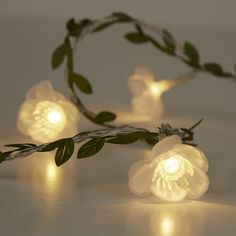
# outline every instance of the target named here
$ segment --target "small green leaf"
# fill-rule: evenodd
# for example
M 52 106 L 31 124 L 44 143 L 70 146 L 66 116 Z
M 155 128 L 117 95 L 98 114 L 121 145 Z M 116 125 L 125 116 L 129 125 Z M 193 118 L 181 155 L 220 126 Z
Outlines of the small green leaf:
M 59 67 L 62 63 L 65 57 L 66 53 L 66 46 L 67 45 L 63 44 L 61 45 L 54 50 L 51 61 L 51 65 L 53 69 L 55 69 Z
M 105 142 L 105 138 L 101 137 L 103 138 L 95 138 L 89 141 L 83 145 L 81 147 L 78 152 L 77 157 L 79 159 L 85 158 L 96 154 L 97 153 L 103 148 Z
M 63 144 L 64 140 L 65 139 L 61 139 L 56 141 L 55 141 L 49 144 L 45 147 L 40 150 L 40 152 L 49 152 L 54 150 L 59 147 L 59 146 Z
M 70 158 L 73 154 L 74 150 L 74 143 L 72 138 L 67 138 L 62 140 L 64 141 L 60 143 L 56 152 L 55 158 L 55 162 L 57 166 L 59 166 L 63 164 L 70 159 Z
M 95 28 L 93 29 L 92 33 L 95 33 L 107 28 L 115 23 L 115 21 L 110 21 L 112 22 L 106 22 L 101 24 Z
M 111 15 L 113 16 L 119 18 L 119 22 L 132 22 L 133 20 L 133 18 L 126 14 L 121 12 L 116 12 Z
M 162 32 L 163 34 L 162 38 L 166 46 L 166 50 L 167 49 L 169 53 L 174 54 L 175 50 L 175 41 L 173 37 L 167 30 L 163 30 Z
M 144 34 L 136 33 L 137 32 L 133 33 L 129 33 L 125 35 L 125 38 L 129 41 L 133 43 L 139 44 L 148 42 L 150 41 L 150 37 Z
M 72 75 L 72 81 L 76 84 L 77 88 L 81 90 L 81 91 L 85 93 L 90 94 L 92 93 L 92 88 L 89 82 L 84 76 L 80 74 L 75 73 L 73 74 Z
M 158 137 L 157 133 L 153 132 L 143 132 L 142 135 L 142 139 L 146 141 L 148 144 L 153 145 L 157 143 L 158 141 Z
M 20 148 L 24 148 L 37 147 L 37 145 L 29 143 L 23 143 L 19 144 L 8 144 L 3 146 L 7 147 L 11 147 Z
M 204 65 L 205 71 L 206 69 L 209 73 L 210 72 L 215 75 L 220 76 L 224 74 L 222 67 L 218 64 L 216 63 L 205 63 Z
M 117 137 L 109 139 L 106 141 L 107 143 L 118 144 L 130 144 L 135 142 L 140 139 L 141 139 L 142 135 L 142 133 L 138 132 L 133 132 L 135 133 L 131 133 L 117 136 Z
M 110 122 L 114 120 L 115 120 L 116 116 L 117 115 L 113 113 L 108 111 L 102 111 L 104 112 L 100 112 L 95 118 L 95 120 L 99 123 Z
M 8 155 L 7 154 L 0 151 L 0 163 L 4 161 Z
M 199 55 L 199 54 L 197 50 L 193 45 L 188 42 L 185 42 L 184 47 L 184 51 L 187 56 L 188 57 L 190 61 L 189 61 L 191 65 L 198 66 L 199 66 L 199 60 L 200 62 Z
M 67 22 L 66 27 L 70 35 L 71 36 L 78 37 L 81 32 L 83 28 L 83 27 L 80 26 L 82 25 L 77 24 L 75 20 L 73 19 L 71 19 Z
M 76 22 L 74 18 L 73 18 L 69 20 L 68 20 L 66 24 L 66 27 L 69 32 L 73 32 L 76 28 L 77 26 Z

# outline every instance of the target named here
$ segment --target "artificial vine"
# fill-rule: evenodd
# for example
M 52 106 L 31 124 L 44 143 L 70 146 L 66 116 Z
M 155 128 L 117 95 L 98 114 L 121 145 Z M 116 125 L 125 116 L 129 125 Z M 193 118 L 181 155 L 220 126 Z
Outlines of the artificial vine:
M 50 152 L 56 150 L 55 158 L 55 162 L 58 167 L 63 164 L 71 158 L 74 152 L 75 148 L 75 144 L 77 144 L 88 141 L 80 147 L 77 153 L 77 158 L 80 159 L 86 158 L 94 155 L 98 153 L 103 147 L 105 143 L 116 144 L 130 144 L 135 142 L 139 140 L 144 141 L 151 145 L 153 145 L 158 142 L 166 136 L 177 135 L 182 139 L 183 143 L 195 146 L 197 145 L 192 142 L 194 138 L 194 134 L 193 129 L 203 121 L 201 120 L 194 125 L 190 128 L 173 128 L 168 124 L 163 124 L 158 128 L 158 132 L 152 132 L 146 129 L 142 128 L 138 128 L 126 125 L 115 128 L 98 129 L 93 131 L 88 131 L 82 132 L 74 136 L 75 137 L 61 139 L 48 144 L 37 145 L 29 143 L 15 144 L 4 145 L 9 148 L 14 148 L 13 150 L 5 152 L 0 152 L 0 163 L 4 161 L 8 161 L 21 158 L 24 158 L 36 152 Z
M 52 56 L 51 64 L 53 69 L 56 69 L 63 64 L 64 59 L 67 64 L 67 82 L 71 92 L 71 99 L 78 108 L 81 113 L 87 118 L 94 123 L 109 128 L 114 128 L 115 126 L 110 124 L 110 122 L 115 120 L 116 116 L 113 112 L 103 111 L 97 114 L 88 109 L 77 95 L 75 87 L 76 87 L 82 92 L 88 94 L 92 94 L 92 87 L 88 80 L 85 76 L 75 72 L 74 63 L 72 43 L 74 40 L 75 44 L 89 34 L 97 33 L 117 24 L 130 24 L 134 26 L 134 30 L 125 34 L 124 38 L 130 42 L 136 44 L 151 44 L 160 51 L 181 61 L 190 67 L 195 72 L 204 72 L 209 73 L 218 77 L 224 77 L 236 81 L 236 74 L 225 71 L 220 64 L 211 62 L 201 62 L 200 54 L 194 45 L 187 41 L 180 45 L 166 29 L 160 29 L 128 15 L 120 12 L 116 12 L 100 20 L 94 20 L 86 18 L 76 22 L 73 18 L 66 23 L 67 33 L 63 43 L 56 48 Z M 159 39 L 154 38 L 148 31 L 156 33 L 159 35 Z
M 73 48 L 71 44 L 76 43 L 89 34 L 97 33 L 110 27 L 116 24 L 133 24 L 134 30 L 123 35 L 129 42 L 137 44 L 143 44 L 147 43 L 151 44 L 160 51 L 181 61 L 191 67 L 192 71 L 191 73 L 206 72 L 213 75 L 230 79 L 236 81 L 236 74 L 225 71 L 220 64 L 208 62 L 204 63 L 201 61 L 199 53 L 195 46 L 186 41 L 183 45 L 178 43 L 174 38 L 167 30 L 154 27 L 144 22 L 134 18 L 124 13 L 114 13 L 100 20 L 83 19 L 77 22 L 73 19 L 69 20 L 66 25 L 67 33 L 62 44 L 56 48 L 52 56 L 51 64 L 53 69 L 57 69 L 65 60 L 67 71 L 67 82 L 71 95 L 71 100 L 78 108 L 81 113 L 92 122 L 104 127 L 93 131 L 86 131 L 78 134 L 73 137 L 61 139 L 50 143 L 39 145 L 29 143 L 15 144 L 9 144 L 4 146 L 14 149 L 6 152 L 0 152 L 0 162 L 26 157 L 36 152 L 48 152 L 56 150 L 55 161 L 58 167 L 70 159 L 74 152 L 75 148 L 75 144 L 84 143 L 79 149 L 77 153 L 77 158 L 80 159 L 91 156 L 99 152 L 106 143 L 115 144 L 129 144 L 141 140 L 151 145 L 154 145 L 166 136 L 177 135 L 182 139 L 183 143 L 191 145 L 197 145 L 192 142 L 194 138 L 194 134 L 193 129 L 203 121 L 201 120 L 190 128 L 173 128 L 168 124 L 163 124 L 159 127 L 157 132 L 152 132 L 146 129 L 123 125 L 118 127 L 109 123 L 115 120 L 116 116 L 113 112 L 107 111 L 103 111 L 97 114 L 87 108 L 77 94 L 77 89 L 87 94 L 92 94 L 92 86 L 86 77 L 76 72 L 74 66 Z M 159 40 L 150 35 L 148 31 L 158 33 Z

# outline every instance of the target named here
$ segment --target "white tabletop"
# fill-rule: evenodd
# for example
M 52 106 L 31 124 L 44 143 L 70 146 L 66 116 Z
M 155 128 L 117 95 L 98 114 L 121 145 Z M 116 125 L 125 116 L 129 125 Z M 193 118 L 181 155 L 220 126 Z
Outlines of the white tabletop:
M 138 198 L 130 193 L 127 184 L 127 172 L 130 164 L 147 154 L 148 148 L 141 143 L 127 146 L 107 145 L 101 153 L 93 157 L 83 160 L 72 159 L 62 167 L 57 168 L 54 163 L 52 154 L 37 154 L 22 160 L 14 161 L 1 164 L 0 169 L 0 182 L 1 196 L 0 207 L 1 211 L 0 218 L 0 228 L 4 235 L 41 235 L 49 236 L 58 235 L 94 235 L 98 236 L 123 235 L 131 236 L 152 235 L 174 236 L 197 235 L 208 236 L 235 235 L 236 229 L 235 221 L 236 213 L 236 194 L 229 190 L 235 190 L 231 184 L 230 178 L 234 178 L 229 166 L 234 164 L 229 152 L 228 162 L 219 162 L 218 157 L 212 156 L 214 145 L 209 141 L 205 141 L 203 137 L 201 142 L 205 142 L 205 153 L 209 156 L 211 186 L 210 190 L 200 201 L 191 201 L 173 204 L 163 204 L 157 202 L 152 198 Z M 228 143 L 224 137 L 223 130 L 232 136 L 236 129 L 230 131 L 230 124 L 221 122 L 219 132 L 223 136 L 222 146 L 215 149 L 220 153 L 220 149 L 224 149 Z M 210 140 L 210 130 L 215 129 L 220 123 L 211 121 L 205 123 L 204 127 L 200 128 L 201 137 L 207 134 L 206 140 Z M 18 135 L 9 136 L 0 142 L 21 141 L 26 139 Z M 190 124 L 190 120 L 179 119 L 175 119 L 175 123 L 185 123 Z M 218 168 L 222 169 L 222 174 L 215 175 Z M 214 143 L 217 144 L 217 137 Z

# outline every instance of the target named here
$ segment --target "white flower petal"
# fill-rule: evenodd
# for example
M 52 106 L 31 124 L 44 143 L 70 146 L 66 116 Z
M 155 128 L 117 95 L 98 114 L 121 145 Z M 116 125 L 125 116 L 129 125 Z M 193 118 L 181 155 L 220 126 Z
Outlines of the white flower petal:
M 158 99 L 159 100 L 155 102 L 155 105 L 152 111 L 152 115 L 151 119 L 157 123 L 163 115 L 164 111 L 164 106 L 162 98 L 161 97 Z
M 131 191 L 135 194 L 139 196 L 145 196 L 149 194 L 150 194 L 150 187 L 151 185 L 154 172 L 154 170 L 151 165 L 150 163 L 146 163 L 139 161 L 138 163 L 134 163 L 131 167 L 130 171 L 129 172 L 129 180 L 128 185 Z
M 189 145 L 183 144 L 178 144 L 174 146 L 173 151 L 180 155 L 184 158 L 190 161 L 193 165 L 198 167 L 207 172 L 208 168 L 208 161 L 203 152 L 199 149 Z
M 155 103 L 152 97 L 152 96 L 146 94 L 142 94 L 142 95 L 134 97 L 132 100 L 132 108 L 134 113 L 138 115 L 149 116 L 151 115 L 155 106 Z
M 26 99 L 34 99 L 42 101 L 44 100 L 51 101 L 56 101 L 56 93 L 53 87 L 51 82 L 47 80 L 41 82 L 40 83 L 33 86 L 29 91 L 26 96 Z
M 26 135 L 29 135 L 28 130 L 29 128 L 32 124 L 34 122 L 32 113 L 35 108 L 36 104 L 34 100 L 26 100 L 21 106 L 19 110 L 19 115 L 17 121 L 17 127 L 19 130 L 21 132 Z
M 150 158 L 152 159 L 159 156 L 161 154 L 165 152 L 170 150 L 173 146 L 177 144 L 181 144 L 182 142 L 181 138 L 177 135 L 174 135 L 166 137 L 156 144 L 155 145 L 152 150 Z
M 138 96 L 142 94 L 147 88 L 147 84 L 145 80 L 141 79 L 139 76 L 135 75 L 128 77 L 128 85 L 129 89 L 134 96 Z
M 151 191 L 153 195 L 154 195 L 160 199 L 165 201 L 174 202 L 183 200 L 186 196 L 186 191 L 178 186 L 175 182 L 176 181 L 165 181 L 165 180 L 158 177 L 156 181 L 156 182 L 151 185 Z
M 145 158 L 146 159 L 142 159 L 138 161 L 137 161 L 134 163 L 132 165 L 129 169 L 128 172 L 128 177 L 133 176 L 137 170 L 138 169 L 139 169 L 144 165 L 149 163 L 147 159 Z
M 147 82 L 148 80 L 151 81 L 155 80 L 155 76 L 151 70 L 148 66 L 143 64 L 144 65 L 138 65 L 135 69 L 135 74 L 140 77 L 146 80 Z
M 204 171 L 199 168 L 194 166 L 193 169 L 194 173 L 193 176 L 188 175 L 187 178 L 188 184 L 189 182 L 189 187 L 187 191 L 187 197 L 190 199 L 196 199 L 201 197 L 208 189 L 209 185 L 209 181 L 208 177 L 205 173 Z

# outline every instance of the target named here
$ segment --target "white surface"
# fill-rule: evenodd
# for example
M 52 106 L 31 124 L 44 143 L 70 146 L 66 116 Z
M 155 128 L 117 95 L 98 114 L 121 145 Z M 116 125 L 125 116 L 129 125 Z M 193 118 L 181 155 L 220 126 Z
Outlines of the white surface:
M 143 199 L 135 197 L 129 190 L 127 184 L 127 172 L 131 164 L 148 153 L 148 147 L 141 143 L 125 146 L 107 145 L 96 157 L 83 160 L 76 160 L 76 155 L 62 167 L 58 168 L 54 165 L 52 154 L 37 154 L 25 159 L 1 164 L 0 169 L 0 182 L 1 196 L 0 207 L 1 211 L 0 218 L 0 228 L 4 235 L 33 235 L 38 236 L 42 235 L 49 236 L 55 235 L 59 236 L 68 235 L 87 235 L 108 236 L 112 235 L 137 236 L 141 235 L 160 236 L 186 236 L 190 235 L 199 236 L 219 236 L 223 235 L 234 236 L 236 231 L 235 219 L 236 215 L 235 170 L 235 154 L 236 150 L 234 136 L 236 127 L 224 122 L 205 121 L 203 126 L 199 128 L 196 140 L 207 155 L 210 163 L 209 175 L 211 183 L 209 192 L 199 201 L 187 202 L 176 204 L 161 204 L 152 198 Z M 6 134 L 0 143 L 30 141 L 20 136 Z M 194 120 L 173 118 L 170 120 L 178 125 L 191 124 Z

